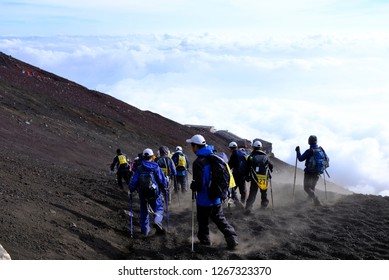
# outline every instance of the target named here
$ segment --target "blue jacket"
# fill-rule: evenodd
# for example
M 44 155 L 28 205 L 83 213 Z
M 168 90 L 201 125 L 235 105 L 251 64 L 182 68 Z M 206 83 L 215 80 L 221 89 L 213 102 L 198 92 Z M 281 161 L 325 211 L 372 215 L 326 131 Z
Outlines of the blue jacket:
M 311 144 L 309 149 L 308 149 L 301 155 L 300 151 L 297 151 L 297 157 L 300 162 L 304 161 L 305 159 L 305 166 L 307 166 L 309 158 L 312 156 L 313 156 L 313 149 L 317 149 L 320 147 L 316 144 L 312 145 Z M 308 172 L 306 167 L 304 170 L 304 172 Z
M 197 157 L 193 164 L 193 181 L 194 187 L 197 191 L 197 204 L 201 206 L 211 206 L 218 205 L 222 202 L 220 198 L 214 199 L 210 199 L 208 194 L 208 190 L 210 182 L 211 172 L 211 167 L 209 162 L 206 157 L 214 152 L 214 146 L 209 145 L 202 148 L 196 152 Z
M 152 162 L 144 160 L 143 160 L 141 164 L 136 170 L 131 181 L 130 186 L 130 191 L 134 191 L 137 190 L 138 186 L 139 175 L 141 171 L 141 168 L 146 171 L 153 171 L 154 173 L 155 184 L 157 185 L 158 189 L 158 193 L 160 193 L 163 189 L 167 188 L 167 182 L 165 177 L 161 169 L 156 162 Z M 141 194 L 139 194 L 140 196 L 141 198 Z
M 187 156 L 182 152 L 181 151 L 177 151 L 173 154 L 172 159 L 176 167 L 176 176 L 186 176 L 186 170 L 190 169 L 189 168 L 189 160 Z M 185 170 L 183 166 L 178 166 L 179 156 L 183 156 L 185 157 L 186 163 Z
M 233 170 L 232 171 L 234 178 L 240 178 L 245 177 L 247 172 L 246 163 L 247 162 L 246 157 L 248 157 L 248 156 L 247 152 L 243 150 L 238 149 L 233 151 L 230 158 L 228 162 L 229 167 Z

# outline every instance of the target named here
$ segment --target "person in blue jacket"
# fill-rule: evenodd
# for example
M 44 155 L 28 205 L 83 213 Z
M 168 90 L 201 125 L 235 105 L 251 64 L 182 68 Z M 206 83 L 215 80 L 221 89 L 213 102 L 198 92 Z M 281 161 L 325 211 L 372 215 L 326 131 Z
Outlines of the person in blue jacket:
M 243 147 L 238 148 L 238 144 L 234 141 L 229 143 L 229 147 L 231 154 L 228 164 L 231 169 L 237 186 L 231 189 L 231 196 L 236 206 L 240 208 L 244 208 L 244 204 L 246 201 L 247 196 L 246 183 L 246 171 L 247 159 L 248 155 L 246 151 L 245 151 Z M 238 199 L 237 193 L 237 189 L 239 189 L 240 195 L 240 202 Z
M 176 179 L 174 183 L 174 188 L 175 192 L 179 192 L 180 190 L 183 192 L 181 193 L 186 193 L 188 188 L 187 183 L 187 174 L 189 167 L 190 163 L 188 158 L 186 154 L 185 155 L 181 146 L 177 146 L 176 149 L 175 153 L 172 155 L 172 159 L 176 167 Z M 182 158 L 184 160 L 179 160 Z M 180 188 L 181 185 L 181 189 Z
M 210 154 L 214 153 L 214 147 L 206 144 L 204 137 L 198 134 L 189 139 L 185 140 L 192 145 L 192 150 L 197 156 L 196 160 L 193 163 L 193 180 L 190 187 L 193 193 L 196 198 L 198 230 L 197 236 L 201 244 L 206 245 L 210 245 L 209 220 L 210 219 L 215 223 L 218 228 L 223 234 L 229 249 L 235 248 L 238 244 L 238 238 L 234 228 L 228 222 L 223 212 L 222 202 L 220 198 L 211 199 L 208 194 L 208 187 L 210 183 L 211 173 L 211 168 L 209 160 L 207 158 Z
M 148 148 L 143 151 L 143 159 L 140 166 L 136 169 L 130 184 L 129 188 L 131 192 L 138 191 L 140 202 L 140 221 L 141 233 L 146 236 L 150 233 L 150 214 L 154 215 L 153 226 L 156 230 L 156 233 L 161 234 L 165 232 L 163 228 L 162 223 L 164 212 L 164 206 L 162 196 L 162 190 L 166 191 L 168 185 L 165 177 L 161 169 L 156 162 L 153 161 L 154 155 L 153 151 Z M 152 197 L 146 195 L 141 189 L 141 185 L 142 179 L 145 174 L 152 174 L 152 180 L 155 191 Z
M 298 160 L 301 162 L 305 160 L 305 164 L 306 168 L 304 170 L 304 191 L 308 194 L 308 198 L 313 201 L 315 205 L 321 205 L 321 204 L 318 198 L 315 194 L 315 188 L 320 176 L 320 174 L 316 172 L 310 172 L 310 170 L 308 170 L 307 165 L 309 160 L 313 155 L 313 149 L 318 149 L 319 147 L 317 143 L 317 138 L 315 135 L 311 135 L 308 139 L 308 143 L 310 146 L 310 148 L 306 150 L 303 154 L 301 154 L 299 145 L 297 146 L 295 150 L 297 154 L 296 155 Z

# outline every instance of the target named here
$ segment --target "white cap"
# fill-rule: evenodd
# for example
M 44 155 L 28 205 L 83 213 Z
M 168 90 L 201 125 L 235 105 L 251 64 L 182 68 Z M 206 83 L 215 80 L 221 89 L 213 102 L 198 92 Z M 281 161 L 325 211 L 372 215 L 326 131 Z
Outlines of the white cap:
M 147 156 L 153 156 L 154 154 L 152 150 L 153 149 L 148 148 L 143 151 L 143 156 L 149 157 Z
M 186 142 L 200 145 L 205 145 L 206 143 L 205 139 L 202 135 L 196 134 L 198 135 L 194 135 L 191 139 L 187 139 Z
M 229 144 L 229 148 L 237 148 L 237 146 L 238 146 L 236 142 L 230 142 Z
M 259 140 L 257 140 L 253 143 L 253 147 L 258 148 L 259 148 L 263 145 L 262 144 Z
M 176 151 L 182 151 L 183 150 L 181 146 L 177 146 L 176 149 Z

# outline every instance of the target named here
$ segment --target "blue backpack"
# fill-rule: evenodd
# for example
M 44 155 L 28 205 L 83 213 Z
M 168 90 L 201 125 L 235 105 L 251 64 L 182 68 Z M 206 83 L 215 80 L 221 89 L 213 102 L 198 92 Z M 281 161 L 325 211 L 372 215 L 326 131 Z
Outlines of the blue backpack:
M 139 170 L 138 191 L 144 199 L 148 200 L 152 200 L 157 198 L 158 194 L 158 188 L 155 182 L 154 172 L 152 171 L 147 171 L 141 166 L 140 165 Z
M 247 171 L 247 160 L 248 156 L 247 152 L 242 150 L 238 150 L 237 152 L 238 162 L 238 166 L 237 170 L 240 175 L 245 175 Z
M 312 149 L 313 155 L 308 159 L 306 167 L 308 172 L 311 173 L 315 173 L 322 174 L 329 166 L 329 159 L 324 150 L 322 147 L 320 147 L 316 149 Z

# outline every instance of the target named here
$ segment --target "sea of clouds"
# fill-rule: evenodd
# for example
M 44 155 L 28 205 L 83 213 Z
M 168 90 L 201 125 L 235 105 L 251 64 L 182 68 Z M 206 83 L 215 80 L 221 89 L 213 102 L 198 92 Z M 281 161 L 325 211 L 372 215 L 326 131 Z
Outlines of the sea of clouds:
M 307 140 L 310 134 L 315 134 L 331 159 L 330 180 L 353 191 L 368 194 L 389 195 L 389 130 L 387 105 L 389 101 L 389 78 L 388 34 L 366 34 L 362 36 L 340 35 L 303 35 L 292 37 L 251 36 L 231 38 L 209 34 L 135 34 L 122 37 L 104 36 L 0 37 L 0 51 L 88 87 L 111 95 L 143 110 L 151 110 L 183 124 L 196 124 L 211 125 L 219 129 L 225 129 L 249 140 L 258 137 L 272 142 L 275 156 L 293 165 L 295 161 L 295 148 L 298 144 L 303 151 L 308 147 Z

